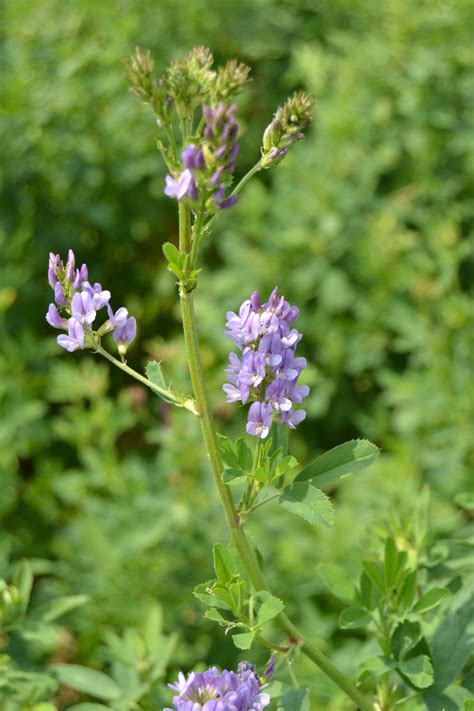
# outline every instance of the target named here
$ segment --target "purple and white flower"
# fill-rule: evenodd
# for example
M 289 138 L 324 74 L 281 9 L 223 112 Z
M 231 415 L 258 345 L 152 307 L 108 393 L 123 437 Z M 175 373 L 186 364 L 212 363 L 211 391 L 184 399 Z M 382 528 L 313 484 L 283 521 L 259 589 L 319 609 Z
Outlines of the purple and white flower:
M 50 252 L 48 270 L 48 280 L 55 293 L 55 303 L 50 304 L 45 318 L 52 327 L 67 331 L 67 335 L 62 333 L 57 339 L 59 345 L 69 351 L 91 347 L 98 343 L 98 338 L 106 332 L 113 331 L 115 341 L 118 347 L 119 353 L 123 356 L 136 335 L 136 321 L 134 317 L 130 317 L 126 308 L 120 307 L 114 315 L 109 303 L 111 296 L 110 291 L 103 289 L 101 284 L 97 282 L 92 285 L 88 280 L 88 268 L 84 263 L 79 270 L 75 266 L 75 256 L 73 251 L 69 250 L 66 265 L 62 262 L 59 255 Z M 106 306 L 110 318 L 100 328 L 98 332 L 91 330 L 98 314 Z
M 177 692 L 173 698 L 174 711 L 239 711 L 262 711 L 270 702 L 270 695 L 265 693 L 259 679 L 256 674 L 254 666 L 244 662 L 239 664 L 238 673 L 226 670 L 219 672 L 215 666 L 204 672 L 192 672 L 186 677 L 179 672 L 178 682 L 169 686 Z M 173 711 L 171 708 L 163 711 Z
M 299 376 L 307 364 L 305 358 L 295 356 L 296 348 L 302 336 L 296 329 L 290 326 L 299 314 L 298 308 L 289 304 L 275 289 L 266 303 L 262 304 L 257 291 L 241 305 L 238 314 L 228 311 L 225 335 L 235 343 L 242 352 L 241 358 L 235 353 L 229 354 L 229 364 L 226 370 L 229 382 L 223 386 L 228 402 L 252 402 L 248 416 L 247 433 L 263 438 L 267 437 L 274 418 L 292 429 L 305 418 L 306 411 L 293 409 L 310 393 L 307 385 L 296 385 Z

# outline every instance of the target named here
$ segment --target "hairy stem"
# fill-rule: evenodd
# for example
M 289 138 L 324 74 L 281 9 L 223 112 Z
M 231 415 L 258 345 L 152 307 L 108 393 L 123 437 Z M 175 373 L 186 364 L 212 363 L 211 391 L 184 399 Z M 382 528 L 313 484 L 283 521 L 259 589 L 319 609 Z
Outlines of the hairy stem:
M 186 353 L 192 385 L 200 417 L 201 426 L 209 459 L 221 500 L 232 540 L 246 569 L 249 578 L 256 590 L 270 592 L 269 587 L 261 571 L 253 550 L 250 546 L 242 526 L 229 488 L 222 479 L 223 465 L 219 449 L 216 429 L 207 391 L 201 359 L 194 307 L 194 292 L 188 293 L 183 286 L 180 290 L 180 300 Z M 373 707 L 342 672 L 338 670 L 325 654 L 303 636 L 283 612 L 277 618 L 278 624 L 288 637 L 290 644 L 299 645 L 304 654 L 309 658 L 350 697 L 362 711 L 372 711 Z M 189 229 L 189 209 L 180 203 L 180 244 L 190 240 L 182 233 Z

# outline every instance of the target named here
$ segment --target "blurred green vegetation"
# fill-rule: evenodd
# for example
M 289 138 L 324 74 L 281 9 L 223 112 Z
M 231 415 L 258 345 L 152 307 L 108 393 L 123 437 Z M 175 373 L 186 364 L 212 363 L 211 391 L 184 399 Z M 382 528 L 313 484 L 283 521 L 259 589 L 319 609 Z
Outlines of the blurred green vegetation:
M 206 366 L 219 425 L 231 437 L 242 431 L 243 415 L 222 398 L 223 367 L 230 345 L 222 335 L 226 309 L 234 309 L 257 287 L 264 295 L 275 286 L 301 309 L 302 352 L 308 359 L 308 419 L 291 438 L 292 449 L 302 462 L 352 436 L 369 437 L 384 453 L 370 472 L 342 483 L 335 492 L 336 527 L 315 532 L 270 508 L 249 527 L 260 543 L 273 586 L 312 635 L 350 672 L 365 642 L 362 634 L 336 631 L 338 605 L 315 576 L 316 563 L 335 560 L 357 576 L 362 552 L 378 552 L 385 530 L 397 530 L 402 546 L 404 526 L 424 485 L 432 491 L 432 539 L 473 535 L 468 511 L 456 505 L 455 496 L 472 488 L 474 425 L 473 347 L 474 85 L 471 2 L 304 0 L 176 0 L 172 2 L 18 0 L 3 7 L 3 107 L 0 118 L 3 139 L 0 246 L 0 578 L 19 558 L 29 558 L 37 575 L 32 605 L 42 605 L 57 595 L 88 595 L 90 600 L 28 647 L 13 638 L 8 651 L 20 668 L 41 670 L 49 660 L 105 668 L 105 637 L 144 624 L 157 603 L 163 608 L 165 632 L 179 634 L 169 676 L 200 663 L 235 664 L 236 650 L 203 615 L 190 590 L 211 576 L 211 540 L 227 538 L 196 424 L 188 413 L 175 412 L 89 354 L 61 352 L 44 318 L 51 295 L 45 278 L 49 250 L 65 254 L 69 246 L 89 265 L 90 275 L 112 291 L 115 306 L 125 304 L 139 322 L 139 338 L 128 359 L 140 371 L 150 357 L 163 361 L 164 371 L 187 390 L 174 281 L 164 268 L 160 244 L 176 239 L 175 203 L 163 196 L 164 169 L 154 145 L 154 118 L 128 93 L 122 61 L 137 44 L 150 48 L 159 68 L 199 43 L 210 46 L 218 62 L 235 56 L 253 66 L 253 82 L 240 103 L 243 131 L 239 171 L 242 176 L 258 157 L 261 134 L 276 107 L 295 88 L 306 88 L 316 96 L 316 124 L 307 141 L 294 147 L 282 165 L 252 181 L 235 208 L 220 216 L 204 253 L 206 262 L 197 297 Z M 345 700 L 318 674 L 315 698 L 342 709 Z M 304 668 L 302 678 L 314 681 L 313 670 Z

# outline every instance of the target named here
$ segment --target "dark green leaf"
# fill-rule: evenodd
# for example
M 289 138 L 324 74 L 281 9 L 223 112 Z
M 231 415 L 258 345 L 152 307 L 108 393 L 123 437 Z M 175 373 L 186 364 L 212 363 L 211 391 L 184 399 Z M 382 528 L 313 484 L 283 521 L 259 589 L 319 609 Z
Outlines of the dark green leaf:
M 346 574 L 344 570 L 334 564 L 328 563 L 323 563 L 317 566 L 317 571 L 328 589 L 331 593 L 338 598 L 347 602 L 352 602 L 356 595 L 356 588 L 350 577 Z
M 457 596 L 455 609 L 444 617 L 434 633 L 432 643 L 432 656 L 435 673 L 436 686 L 442 689 L 449 685 L 458 676 L 472 653 L 472 647 L 474 639 L 474 599 L 469 590 L 461 590 Z
M 420 623 L 406 620 L 398 625 L 397 626 L 392 634 L 390 642 L 393 654 L 396 659 L 402 660 L 409 651 L 413 649 L 420 640 L 422 636 L 422 629 Z
M 289 430 L 287 426 L 280 423 L 274 422 L 271 429 L 271 440 L 272 440 L 270 453 L 271 452 L 272 454 L 280 449 L 282 456 L 286 456 L 288 452 L 288 446 Z
M 418 688 L 428 688 L 433 682 L 433 668 L 429 658 L 425 655 L 422 655 L 403 661 L 397 666 L 403 674 Z
M 334 519 L 333 506 L 331 502 L 323 492 L 307 483 L 294 483 L 283 490 L 279 500 L 282 506 L 289 511 L 303 518 L 312 524 L 326 526 L 332 526 Z
M 229 467 L 233 469 L 241 469 L 239 459 L 234 448 L 234 446 L 230 439 L 222 435 L 218 435 L 219 449 L 223 460 L 225 464 Z
M 366 610 L 356 607 L 349 607 L 342 611 L 339 620 L 340 627 L 344 629 L 354 629 L 366 626 L 373 620 Z
M 311 464 L 302 470 L 295 480 L 298 482 L 312 480 L 319 486 L 335 481 L 365 468 L 370 465 L 379 454 L 379 449 L 367 440 L 352 440 L 336 447 L 330 450 L 319 457 Z
M 417 571 L 413 569 L 406 577 L 401 590 L 400 596 L 400 600 L 402 607 L 406 610 L 410 610 L 414 602 L 416 594 L 417 575 Z
M 115 681 L 108 676 L 101 672 L 74 664 L 56 664 L 50 668 L 60 683 L 75 690 L 83 692 L 104 700 L 109 701 L 120 699 L 121 692 L 120 688 Z
M 253 458 L 252 452 L 248 446 L 243 438 L 238 438 L 235 444 L 235 452 L 239 463 L 239 467 L 245 472 L 250 472 L 252 468 Z
M 382 593 L 369 576 L 364 570 L 361 574 L 360 581 L 360 592 L 358 592 L 357 599 L 361 606 L 371 611 L 376 608 Z
M 384 567 L 384 571 L 385 585 L 388 591 L 394 582 L 397 570 L 398 558 L 398 553 L 394 539 L 392 537 L 388 537 L 385 544 Z
M 226 483 L 231 486 L 236 486 L 244 484 L 247 480 L 247 477 L 241 469 L 229 468 L 225 468 L 222 475 L 222 480 Z
M 380 565 L 372 561 L 363 561 L 363 566 L 365 571 L 369 577 L 375 585 L 381 592 L 385 592 L 384 576 L 382 569 Z
M 417 613 L 423 613 L 436 607 L 445 598 L 450 595 L 450 591 L 445 588 L 433 588 L 423 595 L 413 608 L 413 611 Z
M 286 693 L 277 700 L 276 707 L 277 711 L 309 711 L 309 696 L 307 687 L 299 687 L 301 688 L 292 689 Z

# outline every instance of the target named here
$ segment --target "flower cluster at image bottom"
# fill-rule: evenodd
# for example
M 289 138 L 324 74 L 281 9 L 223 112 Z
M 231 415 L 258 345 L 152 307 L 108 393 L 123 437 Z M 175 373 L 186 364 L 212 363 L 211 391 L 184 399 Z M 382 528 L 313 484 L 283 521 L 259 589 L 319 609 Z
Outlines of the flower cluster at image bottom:
M 259 679 L 255 672 L 255 666 L 246 662 L 241 662 L 237 672 L 225 670 L 219 672 L 215 666 L 204 672 L 193 672 L 186 677 L 180 672 L 178 682 L 169 686 L 178 693 L 173 698 L 174 711 L 250 711 L 260 711 L 270 704 L 270 696 L 262 691 L 264 684 L 270 677 L 274 668 L 271 661 L 265 672 L 263 678 Z M 173 711 L 171 708 L 163 711 Z
M 294 428 L 306 417 L 304 409 L 294 409 L 310 393 L 307 385 L 296 385 L 300 374 L 306 366 L 306 359 L 295 355 L 296 348 L 303 335 L 291 326 L 299 314 L 298 308 L 289 304 L 282 296 L 278 296 L 276 287 L 265 304 L 261 304 L 258 292 L 254 292 L 241 306 L 238 314 L 228 311 L 226 336 L 238 346 L 242 353 L 241 358 L 235 353 L 229 354 L 229 365 L 226 369 L 229 382 L 223 386 L 228 402 L 252 402 L 248 414 L 247 433 L 264 439 L 268 436 L 273 419 Z
M 50 252 L 49 258 L 48 281 L 54 291 L 55 303 L 50 303 L 46 317 L 47 322 L 55 328 L 64 330 L 68 333 L 57 336 L 57 341 L 60 346 L 71 352 L 76 350 L 95 346 L 92 326 L 97 316 L 97 312 L 105 308 L 108 314 L 108 319 L 98 330 L 99 337 L 108 332 L 112 332 L 120 354 L 124 354 L 136 335 L 136 319 L 128 316 L 128 310 L 123 306 L 114 313 L 109 303 L 111 296 L 110 291 L 102 289 L 101 284 L 96 283 L 92 286 L 88 280 L 88 269 L 86 265 L 76 268 L 74 251 L 69 250 L 66 265 L 62 262 L 59 255 Z

